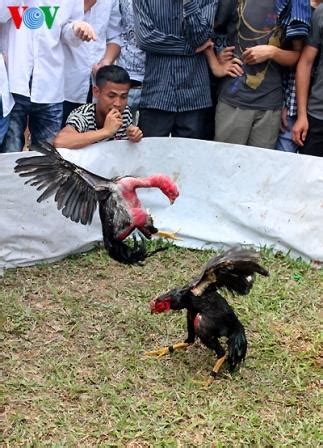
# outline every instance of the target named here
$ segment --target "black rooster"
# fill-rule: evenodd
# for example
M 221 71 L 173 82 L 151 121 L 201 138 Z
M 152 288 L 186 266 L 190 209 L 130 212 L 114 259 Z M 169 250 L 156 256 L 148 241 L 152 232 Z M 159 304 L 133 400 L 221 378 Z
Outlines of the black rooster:
M 154 227 L 153 220 L 146 210 L 142 208 L 136 193 L 136 188 L 143 188 L 158 187 L 168 198 L 172 204 L 179 194 L 176 186 L 169 177 L 159 174 L 144 178 L 127 176 L 108 179 L 92 173 L 64 159 L 54 147 L 48 143 L 42 143 L 38 146 L 32 146 L 31 150 L 41 152 L 43 156 L 24 157 L 17 160 L 15 170 L 22 177 L 31 177 L 26 183 L 37 187 L 37 190 L 45 190 L 36 201 L 40 202 L 53 195 L 59 209 L 65 217 L 85 225 L 91 223 L 98 203 L 99 205 L 99 212 L 102 225 L 104 245 L 111 257 L 119 262 L 131 264 L 141 261 L 147 256 L 146 246 L 142 236 L 140 244 L 135 238 L 133 248 L 122 241 L 137 228 L 148 240 L 154 235 L 176 239 L 172 233 L 160 232 Z
M 182 288 L 173 289 L 150 302 L 151 313 L 159 313 L 171 310 L 187 309 L 187 322 L 188 336 L 185 341 L 168 347 L 146 353 L 146 355 L 160 357 L 177 349 L 185 348 L 194 343 L 196 335 L 209 348 L 215 351 L 218 359 L 211 373 L 215 377 L 223 363 L 227 359 L 230 371 L 234 370 L 237 365 L 246 358 L 247 346 L 247 340 L 243 326 L 226 300 L 219 294 L 218 290 L 224 287 L 232 293 L 246 295 L 252 287 L 255 272 L 265 276 L 269 275 L 268 271 L 258 264 L 258 254 L 247 250 L 231 249 L 223 254 L 212 258 L 206 265 L 199 276 Z M 219 341 L 220 337 L 227 337 L 228 352 L 226 353 Z

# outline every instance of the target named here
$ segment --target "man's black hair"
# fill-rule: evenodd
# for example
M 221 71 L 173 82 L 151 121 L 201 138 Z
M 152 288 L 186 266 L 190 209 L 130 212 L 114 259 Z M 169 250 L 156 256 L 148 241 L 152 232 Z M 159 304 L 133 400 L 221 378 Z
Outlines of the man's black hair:
M 96 82 L 96 86 L 100 88 L 104 86 L 106 82 L 111 82 L 119 84 L 131 84 L 130 77 L 127 71 L 121 67 L 116 65 L 108 65 L 100 68 L 97 72 L 95 82 Z

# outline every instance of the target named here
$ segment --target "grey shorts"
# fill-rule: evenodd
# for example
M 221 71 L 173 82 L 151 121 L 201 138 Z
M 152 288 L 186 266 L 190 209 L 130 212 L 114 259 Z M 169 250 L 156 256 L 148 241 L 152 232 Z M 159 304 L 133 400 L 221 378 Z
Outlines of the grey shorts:
M 220 101 L 219 102 L 216 109 L 215 122 L 215 140 L 217 141 L 265 148 L 274 149 L 279 134 L 281 110 L 269 110 L 265 111 L 261 110 L 243 109 L 237 107 L 233 107 Z

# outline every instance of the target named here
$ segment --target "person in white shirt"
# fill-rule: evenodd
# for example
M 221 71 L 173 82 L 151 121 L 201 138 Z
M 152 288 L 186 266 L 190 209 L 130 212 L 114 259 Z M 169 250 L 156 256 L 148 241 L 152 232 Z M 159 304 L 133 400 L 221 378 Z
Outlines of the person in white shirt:
M 5 137 L 7 133 L 9 124 L 9 115 L 12 108 L 14 104 L 13 98 L 9 91 L 9 87 L 6 67 L 5 62 L 6 57 L 3 51 L 3 48 L 5 40 L 5 36 L 3 32 L 3 27 L 0 23 L 0 148 Z
M 0 148 L 7 133 L 9 124 L 9 113 L 13 106 L 13 99 L 9 92 L 7 76 L 6 68 L 3 55 L 0 51 Z
M 51 142 L 61 127 L 64 95 L 64 65 L 63 40 L 72 45 L 78 45 L 82 40 L 89 41 L 96 38 L 95 34 L 90 25 L 83 21 L 83 6 L 79 0 L 55 0 L 55 8 L 50 0 L 35 0 L 31 2 L 26 0 L 2 0 L 0 11 L 0 22 L 4 23 L 5 31 L 7 37 L 8 71 L 9 89 L 13 96 L 15 103 L 10 115 L 9 128 L 0 152 L 11 152 L 22 151 L 24 144 L 24 133 L 27 123 L 31 134 L 31 143 L 35 144 L 44 140 Z M 33 29 L 34 22 L 29 22 L 28 8 L 32 8 L 38 15 L 38 20 L 42 18 L 40 8 L 48 7 L 54 17 L 53 23 L 49 27 L 43 16 L 43 22 L 41 26 L 37 23 Z M 8 8 L 14 5 L 20 6 L 19 13 L 23 19 L 18 30 L 16 23 L 13 19 Z
M 84 42 L 77 47 L 73 47 L 64 45 L 64 50 L 66 67 L 65 74 L 65 94 L 63 124 L 64 127 L 69 114 L 76 108 L 83 104 L 92 102 L 92 80 L 97 71 L 100 67 L 114 63 L 120 52 L 121 40 L 121 18 L 118 0 L 84 0 L 84 20 L 93 27 L 96 34 L 96 41 Z

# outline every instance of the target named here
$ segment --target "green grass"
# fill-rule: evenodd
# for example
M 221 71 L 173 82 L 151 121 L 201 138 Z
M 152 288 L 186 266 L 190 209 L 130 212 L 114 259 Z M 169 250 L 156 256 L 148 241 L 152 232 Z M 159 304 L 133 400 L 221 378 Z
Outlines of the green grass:
M 180 286 L 196 274 L 212 253 L 171 248 L 150 258 L 143 267 L 122 266 L 109 259 L 101 249 L 67 259 L 59 263 L 9 271 L 0 280 L 1 322 L 4 350 L 1 356 L 3 392 L 0 406 L 3 430 L 1 446 L 16 447 L 215 447 L 316 447 L 320 446 L 319 411 L 320 324 L 318 312 L 323 290 L 323 271 L 315 270 L 301 261 L 295 261 L 267 250 L 262 251 L 262 263 L 271 271 L 268 279 L 258 277 L 250 296 L 228 298 L 246 329 L 249 347 L 245 364 L 231 376 L 224 367 L 220 377 L 206 390 L 196 382 L 206 379 L 215 361 L 214 354 L 199 343 L 189 349 L 157 361 L 143 356 L 144 351 L 180 341 L 185 337 L 185 312 L 151 316 L 147 303 L 151 298 L 173 286 Z

